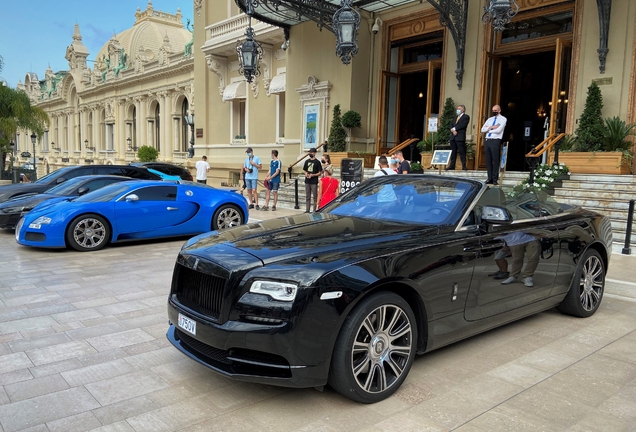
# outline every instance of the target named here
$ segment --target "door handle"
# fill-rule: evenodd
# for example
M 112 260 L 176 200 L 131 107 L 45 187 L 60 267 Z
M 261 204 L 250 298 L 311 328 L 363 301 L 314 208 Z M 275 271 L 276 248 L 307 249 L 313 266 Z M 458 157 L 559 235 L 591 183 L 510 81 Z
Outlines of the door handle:
M 170 211 L 175 211 L 179 209 L 176 207 L 167 207 L 167 210 Z

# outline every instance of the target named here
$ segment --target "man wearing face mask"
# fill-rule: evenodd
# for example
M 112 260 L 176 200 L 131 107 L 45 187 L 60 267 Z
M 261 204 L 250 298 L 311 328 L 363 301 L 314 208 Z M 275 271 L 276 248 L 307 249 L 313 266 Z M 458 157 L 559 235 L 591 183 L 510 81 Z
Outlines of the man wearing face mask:
M 257 183 L 258 179 L 258 170 L 262 168 L 262 165 L 259 157 L 254 155 L 252 147 L 248 147 L 246 150 L 247 156 L 244 162 L 243 168 L 244 174 L 244 179 L 247 186 L 248 198 L 250 203 L 249 208 L 251 209 L 255 207 L 256 210 L 260 210 L 258 203 Z
M 316 148 L 311 148 L 309 151 L 309 158 L 304 162 L 303 171 L 305 175 L 306 206 L 305 213 L 309 213 L 311 208 L 312 196 L 313 195 L 314 212 L 317 210 L 317 197 L 318 181 L 322 171 L 321 163 L 315 158 L 316 152 Z
M 458 105 L 456 111 L 457 117 L 452 120 L 450 129 L 452 134 L 449 141 L 451 150 L 452 151 L 451 156 L 447 170 L 455 170 L 456 160 L 458 153 L 462 166 L 462 170 L 466 170 L 466 147 L 465 143 L 466 139 L 466 132 L 470 119 L 469 115 L 465 114 L 465 105 Z
M 499 105 L 495 105 L 492 109 L 492 117 L 488 118 L 481 129 L 481 133 L 486 133 L 485 148 L 487 171 L 487 184 L 498 185 L 499 168 L 501 157 L 501 147 L 503 135 L 507 120 L 501 113 L 501 109 Z

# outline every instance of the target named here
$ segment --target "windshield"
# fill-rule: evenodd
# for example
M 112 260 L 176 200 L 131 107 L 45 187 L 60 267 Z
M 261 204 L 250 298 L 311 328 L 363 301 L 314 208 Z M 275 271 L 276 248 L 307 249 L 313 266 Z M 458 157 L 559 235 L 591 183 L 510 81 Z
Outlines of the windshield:
M 68 171 L 74 167 L 70 167 L 66 168 L 61 168 L 50 173 L 40 178 L 33 183 L 48 183 L 49 180 L 53 178 L 61 176 L 64 173 Z
M 105 202 L 109 201 L 113 199 L 122 193 L 130 189 L 130 186 L 120 183 L 115 183 L 93 191 L 74 199 L 73 201 L 78 202 Z
M 466 207 L 479 188 L 478 184 L 474 182 L 451 179 L 436 178 L 428 176 L 386 176 L 369 179 L 335 200 L 324 208 L 324 212 L 341 216 L 351 216 L 420 225 L 438 224 L 453 225 L 457 223 L 463 214 Z
M 80 184 L 86 180 L 84 177 L 78 177 L 76 178 L 70 179 L 48 190 L 46 193 L 50 194 L 63 195 L 72 195 L 75 193 L 75 189 L 79 187 Z

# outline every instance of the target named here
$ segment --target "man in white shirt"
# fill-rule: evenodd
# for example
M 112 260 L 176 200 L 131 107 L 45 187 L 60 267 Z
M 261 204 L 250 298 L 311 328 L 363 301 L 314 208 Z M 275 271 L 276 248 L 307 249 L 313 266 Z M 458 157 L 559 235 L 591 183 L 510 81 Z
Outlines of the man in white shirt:
M 377 203 L 386 203 L 391 204 L 397 202 L 397 198 L 394 191 L 392 184 L 383 185 L 377 196 Z M 389 168 L 388 161 L 385 156 L 380 156 L 378 162 L 380 169 L 374 175 L 374 177 L 383 177 L 389 175 L 398 175 L 393 169 Z
M 196 162 L 195 166 L 196 168 L 196 177 L 197 183 L 207 184 L 207 174 L 210 170 L 210 166 L 207 160 L 207 156 L 203 155 L 201 160 Z
M 501 159 L 501 146 L 503 137 L 503 133 L 506 125 L 507 119 L 501 115 L 501 109 L 499 105 L 495 105 L 492 109 L 493 116 L 488 118 L 481 129 L 482 134 L 486 132 L 485 149 L 487 172 L 487 184 L 497 185 L 499 177 L 499 167 Z

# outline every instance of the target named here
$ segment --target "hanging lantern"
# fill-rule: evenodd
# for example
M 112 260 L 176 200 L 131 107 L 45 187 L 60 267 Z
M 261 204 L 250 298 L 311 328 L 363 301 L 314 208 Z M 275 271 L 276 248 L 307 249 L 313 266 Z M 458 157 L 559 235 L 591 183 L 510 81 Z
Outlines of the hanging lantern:
M 254 30 L 251 26 L 251 18 L 250 23 L 246 30 L 246 40 L 243 42 L 239 40 L 236 47 L 239 61 L 239 73 L 245 76 L 247 82 L 251 83 L 254 77 L 259 76 L 260 74 L 259 64 L 263 56 L 263 50 L 261 45 L 258 41 L 254 40 Z
M 341 8 L 336 11 L 333 17 L 332 24 L 337 38 L 336 47 L 336 55 L 341 58 L 344 64 L 348 65 L 353 57 L 358 53 L 357 36 L 360 24 L 360 16 L 359 12 L 351 7 L 351 0 L 342 0 Z
M 489 6 L 484 6 L 484 13 L 481 20 L 486 24 L 492 23 L 494 31 L 499 32 L 503 31 L 506 25 L 510 23 L 511 18 L 517 14 L 520 8 L 519 7 L 514 0 L 489 0 Z

